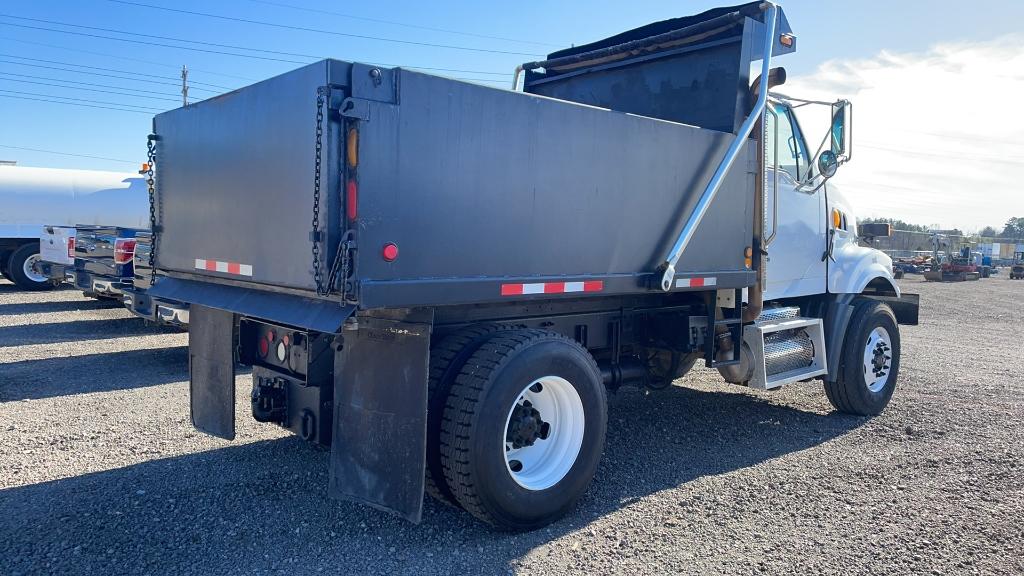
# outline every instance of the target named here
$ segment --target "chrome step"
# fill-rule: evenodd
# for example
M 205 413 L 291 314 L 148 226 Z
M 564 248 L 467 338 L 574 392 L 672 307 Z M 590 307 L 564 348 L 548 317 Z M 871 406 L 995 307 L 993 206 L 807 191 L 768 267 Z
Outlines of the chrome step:
M 755 321 L 760 323 L 765 322 L 771 322 L 781 320 L 796 318 L 800 317 L 800 308 L 795 306 L 790 307 L 779 307 L 765 308 Z
M 746 326 L 744 330 L 744 342 L 751 350 L 753 357 L 753 375 L 748 384 L 751 388 L 764 389 L 773 389 L 789 383 L 805 380 L 827 373 L 823 325 L 821 319 L 791 316 L 793 309 L 776 309 L 776 317 L 765 319 L 763 314 L 754 324 Z

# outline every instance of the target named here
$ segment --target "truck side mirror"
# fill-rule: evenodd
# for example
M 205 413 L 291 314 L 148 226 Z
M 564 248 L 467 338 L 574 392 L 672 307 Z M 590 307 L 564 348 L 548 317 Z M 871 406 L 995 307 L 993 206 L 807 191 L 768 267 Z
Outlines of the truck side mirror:
M 840 100 L 832 105 L 832 120 L 830 130 L 830 150 L 838 159 L 849 160 L 852 154 L 852 103 L 847 100 Z
M 819 172 L 825 179 L 831 178 L 836 172 L 839 165 L 839 161 L 837 155 L 831 150 L 823 150 L 818 158 L 817 164 Z

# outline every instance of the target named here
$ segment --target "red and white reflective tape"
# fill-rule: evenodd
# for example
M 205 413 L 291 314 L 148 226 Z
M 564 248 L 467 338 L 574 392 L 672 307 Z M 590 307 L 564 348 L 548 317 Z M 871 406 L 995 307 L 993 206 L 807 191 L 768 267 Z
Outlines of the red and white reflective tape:
M 595 281 L 563 282 L 528 283 L 522 284 L 501 284 L 501 296 L 507 296 L 541 294 L 550 294 L 571 293 L 598 292 L 603 291 L 604 285 L 603 281 L 599 280 Z
M 251 277 L 253 272 L 252 265 L 221 261 L 202 259 L 195 259 L 195 269 L 200 270 L 211 271 Z
M 694 278 L 681 278 L 676 280 L 675 285 L 676 288 L 686 288 L 709 287 L 716 286 L 716 277 L 696 277 Z

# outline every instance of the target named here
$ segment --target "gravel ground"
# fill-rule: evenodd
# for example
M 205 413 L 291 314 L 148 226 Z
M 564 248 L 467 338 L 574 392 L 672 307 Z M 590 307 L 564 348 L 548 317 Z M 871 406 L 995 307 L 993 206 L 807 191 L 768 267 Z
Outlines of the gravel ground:
M 612 397 L 606 453 L 593 485 L 572 515 L 544 530 L 516 535 L 496 533 L 459 512 L 428 500 L 423 523 L 416 526 L 363 506 L 326 499 L 327 454 L 247 415 L 248 376 L 239 375 L 238 438 L 233 443 L 210 438 L 191 429 L 187 408 L 187 335 L 147 326 L 120 309 L 84 298 L 73 290 L 25 294 L 0 284 L 0 574 L 256 574 L 267 573 L 566 574 L 575 573 L 1024 574 L 1024 400 L 1024 306 L 1024 284 L 1003 277 L 968 283 L 926 284 L 911 276 L 901 282 L 906 291 L 922 293 L 922 326 L 904 328 L 901 383 L 886 413 L 872 420 L 833 414 L 819 385 L 802 384 L 763 394 L 718 382 L 717 375 L 702 369 L 661 393 L 624 389 Z

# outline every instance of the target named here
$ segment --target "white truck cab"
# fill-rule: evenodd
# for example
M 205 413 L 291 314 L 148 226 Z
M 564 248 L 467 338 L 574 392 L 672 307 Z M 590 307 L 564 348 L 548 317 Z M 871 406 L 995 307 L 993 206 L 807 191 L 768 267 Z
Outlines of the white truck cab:
M 719 369 L 727 381 L 768 389 L 813 378 L 823 378 L 829 399 L 841 410 L 861 414 L 877 414 L 891 397 L 899 366 L 899 336 L 897 324 L 917 324 L 918 296 L 902 294 L 892 275 L 892 259 L 880 251 L 862 244 L 851 203 L 829 179 L 852 157 L 852 105 L 847 101 L 817 102 L 771 93 L 765 109 L 760 149 L 764 178 L 762 261 L 763 309 L 751 325 L 745 327 L 741 352 L 742 362 Z M 819 147 L 812 152 L 793 109 L 805 105 L 824 105 L 831 110 L 831 124 Z M 889 227 L 872 225 L 863 236 L 889 236 Z M 776 74 L 777 83 L 784 83 L 785 73 Z
M 884 252 L 859 244 L 855 214 L 850 203 L 835 184 L 824 179 L 812 159 L 829 151 L 818 150 L 818 154 L 812 156 L 791 105 L 779 99 L 773 99 L 768 109 L 765 135 L 766 195 L 765 236 L 766 259 L 766 301 L 825 294 L 861 294 L 870 287 L 899 297 L 900 291 L 892 275 L 892 261 Z M 842 102 L 834 104 L 834 114 L 842 114 L 845 106 Z

